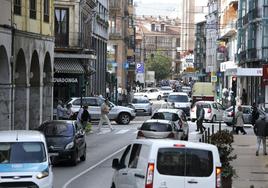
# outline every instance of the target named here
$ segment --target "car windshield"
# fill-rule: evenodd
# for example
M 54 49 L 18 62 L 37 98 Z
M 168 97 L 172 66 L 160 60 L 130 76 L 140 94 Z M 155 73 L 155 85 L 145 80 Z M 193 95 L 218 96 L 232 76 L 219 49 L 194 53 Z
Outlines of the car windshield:
M 146 89 L 144 89 L 139 92 L 147 92 L 149 90 Z
M 177 121 L 179 118 L 177 114 L 166 112 L 161 113 L 163 112 L 158 112 L 156 113 L 152 116 L 152 119 L 161 119 L 173 121 Z
M 149 122 L 151 123 L 146 122 L 148 123 L 143 123 L 141 127 L 141 130 L 147 131 L 162 132 L 167 132 L 172 131 L 172 128 L 170 124 L 161 123 L 157 122 Z
M 168 100 L 170 102 L 188 102 L 188 97 L 185 95 L 169 95 Z
M 144 99 L 134 98 L 132 101 L 132 103 L 136 104 L 137 103 L 149 103 L 149 100 L 148 99 Z
M 0 145 L 0 164 L 17 163 L 38 163 L 45 162 L 46 160 L 46 154 L 44 146 L 45 145 L 41 142 L 1 142 Z
M 73 135 L 74 134 L 73 125 L 70 123 L 54 122 L 50 122 L 52 123 L 47 123 L 42 126 L 41 125 L 40 131 L 42 131 L 45 135 L 46 136 L 50 137 L 57 136 L 69 137 Z

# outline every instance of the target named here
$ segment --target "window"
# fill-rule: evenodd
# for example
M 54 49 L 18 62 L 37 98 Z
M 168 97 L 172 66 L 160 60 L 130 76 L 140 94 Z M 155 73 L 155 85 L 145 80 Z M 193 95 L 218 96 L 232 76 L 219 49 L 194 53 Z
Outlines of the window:
M 161 24 L 161 30 L 162 32 L 165 31 L 165 25 L 163 24 Z
M 21 0 L 14 0 L 14 14 L 19 15 L 21 15 Z
M 30 18 L 32 19 L 36 19 L 36 0 L 30 0 Z
M 45 22 L 49 22 L 49 14 L 50 10 L 49 7 L 50 9 L 49 0 L 44 0 L 44 19 L 43 17 L 44 21 Z
M 69 13 L 68 9 L 55 8 L 55 40 L 56 46 L 68 46 L 68 37 L 69 33 L 68 29 L 69 25 Z
M 168 132 L 172 131 L 172 125 L 170 124 L 161 123 L 157 122 L 146 122 L 148 123 L 143 123 L 140 129 L 140 130 L 147 131 L 162 132 Z M 164 119 L 164 115 L 162 114 L 159 114 L 159 119 Z M 160 116 L 162 115 L 162 117 Z
M 141 147 L 143 145 L 139 144 L 134 144 L 131 152 L 129 163 L 128 167 L 131 168 L 137 168 L 139 156 L 140 155 Z
M 122 155 L 122 156 L 119 163 L 121 164 L 124 169 L 126 166 L 126 162 L 130 154 L 131 145 L 128 145 L 128 146 Z
M 151 31 L 155 31 L 155 24 L 151 24 Z

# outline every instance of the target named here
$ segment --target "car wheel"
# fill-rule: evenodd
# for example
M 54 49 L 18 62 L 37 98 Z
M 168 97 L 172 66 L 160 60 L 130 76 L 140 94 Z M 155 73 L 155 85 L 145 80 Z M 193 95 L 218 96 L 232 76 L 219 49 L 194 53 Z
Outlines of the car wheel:
M 214 115 L 211 120 L 211 124 L 212 123 L 216 121 L 216 116 Z
M 113 182 L 111 188 L 116 188 Z
M 161 96 L 160 94 L 157 98 L 157 100 L 161 100 Z
M 85 146 L 83 155 L 79 158 L 81 159 L 79 160 L 84 161 L 86 160 L 86 146 Z
M 130 115 L 126 113 L 121 113 L 118 118 L 118 121 L 122 124 L 126 125 L 130 123 Z
M 77 164 L 77 159 L 78 153 L 76 149 L 72 156 L 71 160 L 71 164 L 74 166 L 78 165 Z

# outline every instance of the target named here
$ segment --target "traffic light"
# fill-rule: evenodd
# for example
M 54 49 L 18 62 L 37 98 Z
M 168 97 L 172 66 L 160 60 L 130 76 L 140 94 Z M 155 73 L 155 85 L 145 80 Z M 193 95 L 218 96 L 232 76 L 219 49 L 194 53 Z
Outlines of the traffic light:
M 237 77 L 233 76 L 232 79 L 232 88 L 233 96 L 236 97 L 237 83 Z

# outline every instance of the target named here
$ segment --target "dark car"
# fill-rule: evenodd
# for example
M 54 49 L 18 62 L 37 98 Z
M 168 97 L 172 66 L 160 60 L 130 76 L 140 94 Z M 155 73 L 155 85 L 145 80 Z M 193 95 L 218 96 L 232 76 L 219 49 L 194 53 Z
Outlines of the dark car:
M 74 165 L 76 165 L 79 158 L 81 162 L 86 160 L 86 148 L 85 133 L 81 126 L 74 121 L 64 120 L 54 120 L 50 121 L 47 121 L 41 124 L 38 130 L 44 133 L 46 140 L 49 154 L 50 154 L 52 159 L 52 163 L 54 164 L 59 161 L 65 160 L 69 161 Z

